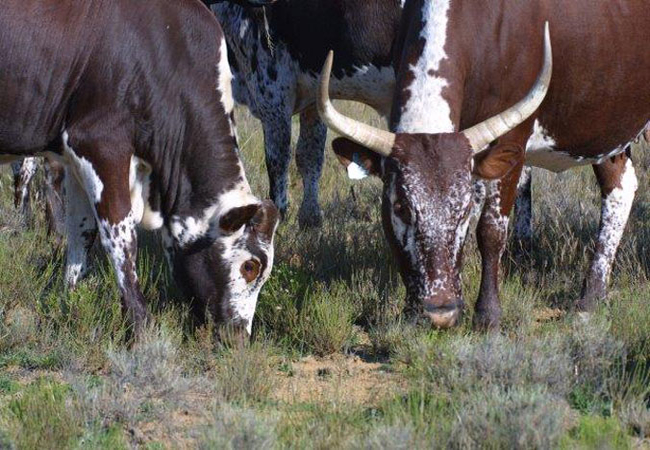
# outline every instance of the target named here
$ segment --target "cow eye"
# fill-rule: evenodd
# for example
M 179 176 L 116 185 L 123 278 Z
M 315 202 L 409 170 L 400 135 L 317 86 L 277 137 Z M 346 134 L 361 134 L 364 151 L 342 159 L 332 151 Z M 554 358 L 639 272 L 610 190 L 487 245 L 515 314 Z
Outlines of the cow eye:
M 256 260 L 252 259 L 243 263 L 240 269 L 240 271 L 245 280 L 249 283 L 255 280 L 259 276 L 260 270 L 260 263 Z

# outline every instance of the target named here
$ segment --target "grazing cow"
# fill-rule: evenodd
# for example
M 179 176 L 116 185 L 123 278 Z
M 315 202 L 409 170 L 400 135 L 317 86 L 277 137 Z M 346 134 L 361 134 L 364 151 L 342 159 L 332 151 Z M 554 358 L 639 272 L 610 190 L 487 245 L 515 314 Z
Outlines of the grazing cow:
M 395 60 L 397 78 L 389 132 L 378 130 L 338 114 L 330 103 L 327 92 L 331 59 L 323 69 L 319 110 L 328 126 L 345 136 L 334 141 L 333 148 L 345 166 L 354 163 L 383 180 L 383 222 L 385 233 L 398 261 L 411 308 L 424 313 L 436 326 L 447 327 L 456 324 L 464 303 L 460 283 L 461 250 L 466 233 L 473 195 L 473 178 L 485 180 L 485 199 L 477 233 L 482 262 L 482 280 L 474 318 L 476 327 L 496 328 L 500 319 L 498 280 L 500 260 L 505 246 L 509 217 L 523 163 L 555 170 L 592 163 L 602 192 L 601 222 L 595 253 L 577 308 L 588 311 L 605 295 L 612 264 L 630 211 L 637 183 L 627 144 L 641 132 L 650 114 L 650 56 L 648 52 L 650 3 L 645 0 L 578 0 L 568 3 L 557 0 L 507 1 L 411 0 L 403 13 Z M 543 39 L 544 22 L 549 21 L 556 57 L 552 62 L 550 38 Z
M 66 280 L 73 287 L 85 270 L 88 249 L 99 230 L 102 244 L 114 266 L 125 312 L 139 330 L 148 316 L 136 273 L 136 225 L 140 223 L 146 228 L 161 228 L 177 279 L 195 301 L 193 306 L 200 317 L 206 310 L 218 321 L 233 324 L 236 329 L 250 331 L 258 293 L 269 276 L 273 261 L 273 238 L 278 220 L 277 208 L 269 201 L 260 202 L 251 192 L 239 158 L 232 115 L 231 77 L 225 40 L 214 16 L 197 0 L 152 0 L 145 2 L 129 0 L 5 0 L 0 21 L 0 162 L 36 155 L 46 155 L 63 161 L 67 167 L 66 181 L 68 250 Z
M 288 170 L 291 157 L 291 119 L 294 114 L 300 114 L 300 133 L 296 150 L 296 161 L 303 183 L 303 198 L 299 213 L 299 223 L 302 228 L 321 225 L 322 217 L 318 199 L 318 185 L 322 169 L 326 128 L 319 119 L 314 107 L 317 89 L 317 75 L 328 50 L 333 48 L 337 53 L 331 94 L 338 98 L 354 99 L 370 105 L 386 117 L 390 110 L 395 74 L 391 66 L 393 42 L 397 32 L 403 0 L 345 0 L 341 1 L 319 0 L 279 0 L 265 9 L 246 7 L 228 2 L 220 2 L 212 6 L 223 28 L 228 43 L 235 76 L 235 100 L 248 105 L 253 115 L 260 119 L 263 125 L 267 168 L 270 181 L 270 196 L 284 215 L 288 207 L 287 184 Z

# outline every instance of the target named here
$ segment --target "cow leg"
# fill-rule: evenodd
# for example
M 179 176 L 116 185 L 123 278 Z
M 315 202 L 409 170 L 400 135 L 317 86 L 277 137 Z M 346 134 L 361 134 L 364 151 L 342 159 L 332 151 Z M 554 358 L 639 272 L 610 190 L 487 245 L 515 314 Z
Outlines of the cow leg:
M 580 299 L 577 305 L 578 309 L 584 311 L 592 311 L 598 300 L 605 299 L 607 292 L 607 287 L 616 253 L 630 214 L 638 182 L 628 149 L 625 153 L 613 157 L 599 165 L 593 166 L 601 191 L 601 220 L 595 252 L 589 273 L 584 282 Z
M 266 158 L 267 171 L 269 176 L 270 190 L 270 196 L 284 218 L 288 208 L 288 195 L 287 191 L 288 181 L 288 172 L 291 159 L 291 118 L 290 114 L 283 115 L 277 114 L 262 120 L 263 124 Z
M 474 327 L 480 329 L 494 329 L 499 327 L 501 315 L 501 310 L 499 296 L 499 282 L 500 262 L 506 246 L 509 220 L 509 215 L 515 201 L 517 185 L 523 165 L 523 160 L 522 164 L 515 168 L 501 180 L 486 182 L 486 193 L 485 202 L 477 229 L 477 238 L 479 250 L 482 258 L 482 276 L 478 299 L 475 306 Z
M 515 214 L 512 234 L 515 242 L 515 247 L 516 251 L 525 253 L 530 251 L 532 247 L 532 168 L 528 166 L 523 168 L 517 189 L 517 196 L 515 204 Z
M 311 107 L 300 114 L 300 133 L 296 153 L 296 162 L 303 181 L 303 199 L 299 214 L 299 228 L 319 227 L 322 223 L 322 214 L 319 204 L 319 182 L 323 166 L 325 142 L 327 135 L 327 128 L 319 119 L 316 109 Z
M 65 220 L 67 240 L 67 250 L 65 276 L 66 284 L 69 289 L 74 289 L 79 281 L 87 272 L 88 267 L 87 263 L 88 253 L 94 242 L 98 231 L 93 208 L 89 202 L 85 191 L 75 175 L 69 172 L 64 178 L 67 204 Z
M 132 152 L 130 146 L 112 141 L 110 137 L 96 141 L 75 140 L 75 133 L 71 129 L 69 138 L 64 132 L 65 154 L 74 168 L 74 172 L 83 186 L 88 198 L 94 205 L 95 217 L 98 223 L 102 245 L 109 256 L 116 274 L 121 296 L 123 309 L 126 315 L 134 325 L 136 332 L 141 331 L 146 322 L 147 316 L 144 297 L 141 291 L 136 271 L 137 242 L 136 229 L 136 221 L 131 208 L 129 174 Z M 87 131 L 80 136 L 90 135 Z
M 47 232 L 49 236 L 54 236 L 57 240 L 64 236 L 64 232 L 65 226 L 64 221 L 65 215 L 63 197 L 64 197 L 63 188 L 63 184 L 65 176 L 65 169 L 62 164 L 49 158 L 45 158 L 44 166 L 45 182 L 46 210 Z
M 31 220 L 32 215 L 30 198 L 31 182 L 38 168 L 38 163 L 36 157 L 28 157 L 21 161 L 13 163 L 12 165 L 14 180 L 14 204 L 16 208 L 20 210 L 25 221 L 29 223 Z

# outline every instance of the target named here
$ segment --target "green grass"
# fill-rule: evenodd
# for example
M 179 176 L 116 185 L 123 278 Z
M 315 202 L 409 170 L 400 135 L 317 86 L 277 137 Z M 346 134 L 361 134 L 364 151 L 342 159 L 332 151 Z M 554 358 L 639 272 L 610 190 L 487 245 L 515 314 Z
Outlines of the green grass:
M 120 448 L 361 448 L 365 449 L 458 448 L 624 448 L 650 446 L 650 216 L 649 151 L 634 150 L 640 187 L 613 273 L 610 299 L 585 321 L 571 312 L 592 252 L 599 214 L 599 192 L 589 167 L 558 175 L 535 171 L 534 189 L 535 248 L 523 261 L 506 252 L 501 289 L 503 316 L 502 333 L 484 335 L 471 329 L 472 310 L 480 280 L 480 261 L 473 236 L 466 246 L 463 286 L 469 308 L 458 328 L 443 332 L 405 322 L 399 314 L 405 292 L 384 240 L 380 219 L 381 185 L 376 179 L 350 184 L 328 147 L 321 189 L 324 223 L 322 230 L 298 232 L 297 221 L 301 181 L 292 165 L 290 189 L 292 206 L 276 237 L 276 264 L 271 278 L 261 293 L 251 346 L 224 348 L 215 342 L 212 323 L 195 329 L 168 273 L 156 235 L 142 233 L 138 270 L 154 321 L 136 344 L 129 343 L 112 271 L 100 250 L 93 251 L 93 273 L 73 292 L 66 292 L 62 281 L 63 253 L 53 248 L 44 231 L 42 200 L 35 199 L 36 227 L 25 232 L 11 204 L 11 181 L 7 170 L 0 170 L 0 448 Z M 260 197 L 268 192 L 260 126 L 243 111 L 239 111 L 238 129 L 248 178 Z M 367 108 L 346 104 L 343 109 L 376 125 L 380 120 Z

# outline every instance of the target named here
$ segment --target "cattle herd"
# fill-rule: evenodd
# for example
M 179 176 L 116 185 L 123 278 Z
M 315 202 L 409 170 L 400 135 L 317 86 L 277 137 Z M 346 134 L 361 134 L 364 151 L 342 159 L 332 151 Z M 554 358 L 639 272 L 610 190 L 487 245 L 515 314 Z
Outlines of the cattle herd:
M 67 236 L 66 283 L 72 290 L 87 271 L 87 255 L 98 233 L 115 271 L 125 313 L 138 331 L 149 317 L 136 272 L 137 226 L 159 230 L 176 281 L 186 292 L 198 321 L 210 318 L 250 335 L 259 291 L 272 273 L 275 230 L 288 209 L 287 178 L 291 154 L 291 118 L 301 115 L 296 161 L 304 189 L 298 218 L 301 229 L 322 224 L 318 193 L 328 127 L 340 135 L 331 146 L 351 178 L 379 177 L 383 184 L 381 212 L 384 231 L 407 290 L 406 315 L 428 319 L 434 327 L 448 328 L 458 323 L 464 304 L 460 278 L 464 243 L 473 211 L 481 211 L 476 234 L 482 261 L 482 279 L 474 317 L 476 329 L 496 329 L 500 324 L 499 271 L 513 206 L 517 239 L 530 240 L 530 165 L 557 172 L 581 165 L 591 164 L 602 193 L 601 220 L 594 255 L 575 309 L 589 311 L 605 296 L 612 266 L 638 187 L 629 144 L 642 135 L 650 116 L 649 0 L 548 0 L 495 2 L 488 0 L 149 0 L 5 0 L 0 15 L 0 163 L 13 163 L 16 206 L 29 215 L 29 182 L 44 156 L 49 231 Z M 251 192 L 238 149 L 233 111 L 235 102 L 245 104 L 262 123 L 271 200 L 261 200 Z M 388 130 L 377 129 L 337 112 L 329 97 L 369 104 L 388 120 Z

